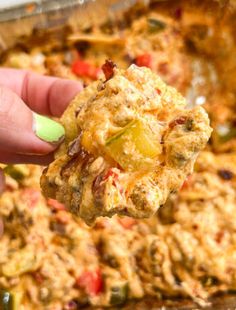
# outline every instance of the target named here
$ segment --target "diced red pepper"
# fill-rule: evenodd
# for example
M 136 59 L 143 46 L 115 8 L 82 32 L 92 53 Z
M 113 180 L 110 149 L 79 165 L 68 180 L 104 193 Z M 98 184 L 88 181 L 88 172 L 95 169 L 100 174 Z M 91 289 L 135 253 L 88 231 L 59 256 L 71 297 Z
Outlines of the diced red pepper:
M 27 204 L 30 209 L 32 209 L 36 206 L 39 201 L 41 195 L 39 191 L 35 190 L 36 189 L 27 188 L 26 190 L 25 188 L 22 194 L 22 198 Z
M 127 229 L 131 229 L 136 223 L 137 225 L 137 220 L 134 219 L 129 217 L 122 217 L 124 218 L 120 218 L 118 219 L 119 223 L 123 226 L 123 228 Z
M 94 198 L 96 197 L 100 200 L 100 196 L 104 194 L 105 186 L 106 181 L 110 178 L 111 181 L 113 186 L 117 188 L 119 190 L 120 194 L 123 194 L 123 190 L 124 191 L 120 184 L 119 180 L 119 176 L 118 173 L 111 168 L 105 173 L 106 174 L 101 173 L 95 178 L 93 182 L 93 186 L 92 186 Z
M 65 205 L 61 203 L 54 199 L 49 198 L 47 201 L 47 205 L 51 207 L 52 209 L 53 210 L 58 211 L 62 210 L 66 210 L 65 206 L 63 206 Z
M 84 288 L 87 294 L 94 296 L 99 294 L 100 293 L 101 293 L 103 287 L 103 283 L 101 271 L 98 269 L 94 271 L 84 271 L 81 275 L 76 281 L 77 285 L 80 287 Z
M 94 80 L 98 79 L 99 75 L 99 74 L 101 71 L 101 70 L 90 63 L 86 61 L 78 59 L 72 64 L 71 69 L 73 73 L 80 77 L 88 77 Z
M 118 175 L 113 169 L 109 169 L 105 175 L 104 174 L 103 181 L 105 181 L 110 177 L 114 178 L 113 179 L 113 183 L 112 181 L 113 186 L 116 186 L 116 182 L 118 179 Z
M 182 185 L 181 189 L 179 190 L 184 190 L 188 189 L 192 182 L 192 175 L 189 175 L 185 180 Z
M 142 67 L 144 66 L 150 68 L 152 67 L 152 58 L 151 54 L 147 53 L 144 53 L 144 54 L 137 56 L 135 60 L 135 64 L 138 66 Z
M 160 93 L 162 93 L 160 89 L 156 89 L 157 94 L 160 95 L 162 94 Z
M 124 190 L 123 188 L 119 182 L 119 177 L 118 173 L 116 173 L 112 168 L 110 169 L 109 169 L 105 175 L 104 174 L 103 181 L 105 181 L 110 177 L 112 177 L 112 185 L 119 189 L 120 194 L 123 194 Z

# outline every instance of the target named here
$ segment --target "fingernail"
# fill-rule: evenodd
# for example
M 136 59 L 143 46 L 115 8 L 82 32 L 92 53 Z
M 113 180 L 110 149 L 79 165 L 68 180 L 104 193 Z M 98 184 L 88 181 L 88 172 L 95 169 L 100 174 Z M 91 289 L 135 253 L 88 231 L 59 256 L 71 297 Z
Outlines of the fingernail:
M 33 129 L 37 137 L 47 142 L 54 143 L 59 142 L 64 135 L 65 135 L 65 131 L 63 126 L 59 123 L 47 117 L 34 113 L 33 116 L 34 120 Z

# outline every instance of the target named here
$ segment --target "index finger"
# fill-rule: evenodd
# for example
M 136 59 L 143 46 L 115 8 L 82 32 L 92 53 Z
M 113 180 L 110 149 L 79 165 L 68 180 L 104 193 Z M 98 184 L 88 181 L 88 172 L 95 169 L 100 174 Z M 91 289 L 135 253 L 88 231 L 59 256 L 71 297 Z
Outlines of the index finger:
M 30 109 L 40 114 L 59 117 L 61 116 L 70 101 L 74 98 L 77 93 L 81 91 L 83 87 L 80 82 L 53 77 L 44 76 L 39 74 L 24 70 L 13 69 L 7 68 L 0 68 L 0 85 L 3 85 L 9 88 L 22 98 L 23 101 L 28 105 Z

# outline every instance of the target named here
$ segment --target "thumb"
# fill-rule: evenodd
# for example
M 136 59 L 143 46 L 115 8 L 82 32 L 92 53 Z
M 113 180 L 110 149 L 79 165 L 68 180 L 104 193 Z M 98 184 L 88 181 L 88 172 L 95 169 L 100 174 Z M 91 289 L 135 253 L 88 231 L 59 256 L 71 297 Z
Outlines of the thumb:
M 64 128 L 58 123 L 48 118 L 32 112 L 29 108 L 16 94 L 6 87 L 0 86 L 0 150 L 20 154 L 28 154 L 32 155 L 34 154 L 41 155 L 49 153 L 55 149 L 62 139 L 64 135 Z

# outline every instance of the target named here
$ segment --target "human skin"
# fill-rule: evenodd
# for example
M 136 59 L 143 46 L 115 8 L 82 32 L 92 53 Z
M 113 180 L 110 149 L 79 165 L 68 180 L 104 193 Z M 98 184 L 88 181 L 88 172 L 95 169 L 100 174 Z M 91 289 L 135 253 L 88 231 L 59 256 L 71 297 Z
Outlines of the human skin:
M 78 92 L 82 90 L 82 86 L 79 82 L 44 76 L 24 70 L 11 69 L 3 67 L 0 71 L 0 163 L 8 164 L 27 163 L 45 165 L 49 163 L 53 160 L 53 153 L 63 139 L 63 134 L 54 132 L 54 138 L 56 133 L 57 140 L 52 142 L 50 139 L 43 140 L 37 132 L 36 119 L 34 112 L 50 117 L 60 117 L 69 103 Z M 4 187 L 4 178 L 2 170 L 0 170 L 0 192 Z

